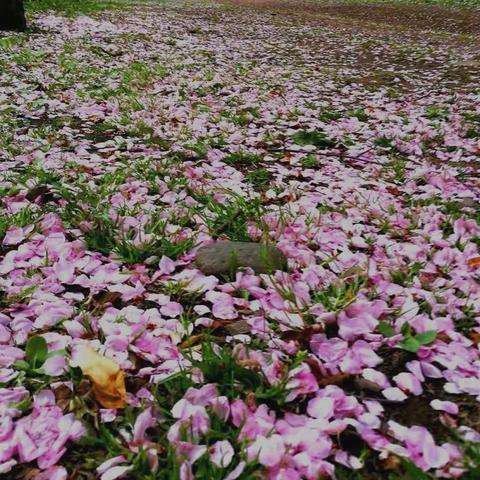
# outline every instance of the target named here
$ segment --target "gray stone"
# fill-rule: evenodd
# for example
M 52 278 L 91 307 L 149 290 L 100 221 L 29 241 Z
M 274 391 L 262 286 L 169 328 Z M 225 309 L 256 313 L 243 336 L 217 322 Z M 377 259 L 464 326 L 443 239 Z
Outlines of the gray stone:
M 219 241 L 200 248 L 197 253 L 195 262 L 198 268 L 206 275 L 214 275 L 216 276 L 227 275 L 242 268 L 251 267 L 256 274 L 264 273 L 271 273 L 277 270 L 285 270 L 287 265 L 287 260 L 283 253 L 277 248 L 270 245 L 251 242 Z

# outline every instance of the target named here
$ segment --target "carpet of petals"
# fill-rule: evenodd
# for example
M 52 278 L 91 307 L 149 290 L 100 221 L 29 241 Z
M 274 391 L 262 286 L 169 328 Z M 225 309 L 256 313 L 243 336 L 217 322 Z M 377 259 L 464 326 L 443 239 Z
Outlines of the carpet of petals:
M 33 31 L 0 38 L 0 474 L 9 479 L 208 479 L 431 478 L 462 478 L 470 471 L 480 434 L 480 106 L 478 41 L 466 35 L 370 25 L 319 15 L 304 16 L 248 6 L 189 1 L 139 5 L 70 19 L 54 13 L 35 15 Z M 288 270 L 259 275 L 240 270 L 224 277 L 206 276 L 194 266 L 196 249 L 217 239 L 270 242 L 288 257 Z

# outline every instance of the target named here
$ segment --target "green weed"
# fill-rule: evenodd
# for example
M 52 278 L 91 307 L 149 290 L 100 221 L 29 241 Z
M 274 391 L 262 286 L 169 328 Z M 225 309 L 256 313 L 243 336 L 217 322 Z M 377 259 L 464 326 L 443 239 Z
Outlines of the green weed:
M 118 0 L 25 0 L 25 7 L 27 12 L 43 12 L 51 10 L 60 12 L 65 15 L 70 16 L 74 16 L 94 13 L 106 9 L 124 7 L 126 2 Z
M 10 227 L 14 226 L 21 227 L 25 227 L 29 225 L 33 224 L 40 215 L 40 212 L 29 207 L 25 207 L 18 212 L 14 214 L 7 214 L 0 217 L 0 239 L 4 238 L 6 233 Z
M 336 312 L 342 310 L 355 301 L 360 289 L 366 285 L 366 277 L 360 276 L 350 281 L 345 281 L 337 285 L 332 283 L 328 287 L 321 291 L 313 292 L 312 297 L 312 304 L 321 303 L 327 310 Z
M 197 200 L 203 204 L 195 209 L 195 213 L 205 222 L 210 233 L 214 237 L 225 236 L 231 240 L 236 241 L 250 241 L 251 239 L 248 234 L 247 229 L 247 222 L 252 219 L 261 224 L 261 218 L 264 212 L 264 209 L 259 199 L 246 199 L 239 195 L 229 191 L 230 197 L 230 202 L 226 203 L 220 203 L 214 200 L 213 195 L 203 194 L 197 194 Z
M 260 189 L 265 189 L 268 185 L 272 177 L 271 172 L 264 168 L 259 168 L 248 173 L 247 176 L 248 181 L 256 187 Z
M 237 165 L 252 166 L 257 165 L 262 160 L 260 156 L 256 154 L 247 152 L 239 152 L 230 154 L 226 157 L 225 157 L 223 161 L 228 164 L 233 166 Z
M 316 156 L 312 154 L 308 154 L 301 162 L 301 166 L 306 169 L 308 168 L 315 169 L 319 167 L 320 163 Z
M 335 147 L 337 144 L 334 140 L 330 139 L 322 132 L 314 131 L 313 132 L 302 130 L 295 133 L 292 138 L 293 142 L 299 145 L 304 146 L 309 145 L 313 145 L 319 149 L 323 149 Z

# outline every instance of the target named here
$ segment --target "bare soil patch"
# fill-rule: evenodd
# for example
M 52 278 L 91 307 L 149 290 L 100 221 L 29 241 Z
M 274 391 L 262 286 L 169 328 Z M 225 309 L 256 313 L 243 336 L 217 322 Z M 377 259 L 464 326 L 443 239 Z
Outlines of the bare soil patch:
M 309 1 L 277 0 L 223 0 L 224 3 L 249 6 L 260 9 L 269 9 L 278 14 L 310 16 L 331 16 L 371 23 L 425 30 L 430 30 L 460 34 L 480 34 L 480 12 L 468 10 L 459 10 L 434 6 L 425 7 L 410 5 L 375 5 L 369 4 L 347 5 L 335 5 Z

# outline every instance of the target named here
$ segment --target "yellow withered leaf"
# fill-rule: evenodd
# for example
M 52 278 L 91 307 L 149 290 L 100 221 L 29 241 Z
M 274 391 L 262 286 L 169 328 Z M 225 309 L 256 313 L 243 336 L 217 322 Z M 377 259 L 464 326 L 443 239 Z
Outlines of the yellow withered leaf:
M 83 374 L 91 379 L 93 384 L 93 390 L 96 400 L 105 408 L 122 408 L 125 406 L 127 397 L 123 370 L 121 370 L 120 366 L 112 360 L 100 354 L 90 347 L 82 345 L 75 348 L 72 352 L 72 359 L 71 364 L 80 368 Z

